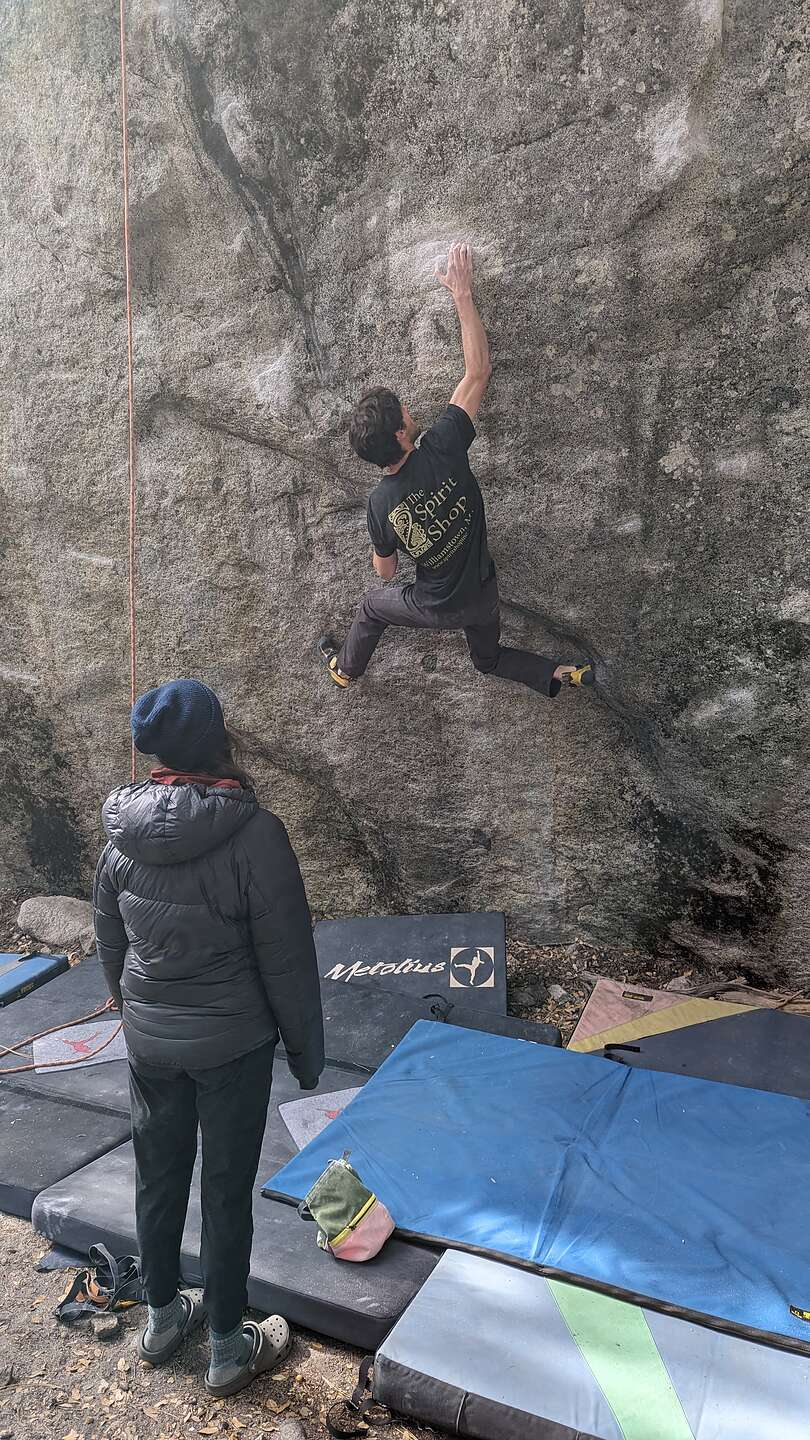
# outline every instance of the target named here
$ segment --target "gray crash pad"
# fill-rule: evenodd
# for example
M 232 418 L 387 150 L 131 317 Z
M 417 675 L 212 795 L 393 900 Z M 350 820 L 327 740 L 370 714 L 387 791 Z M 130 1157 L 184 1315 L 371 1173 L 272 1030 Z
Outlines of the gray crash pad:
M 365 985 L 335 985 L 322 981 L 322 994 L 326 1051 L 329 1061 L 347 1067 L 356 1066 L 361 1073 L 370 1074 L 379 1067 L 418 1020 L 442 1021 L 451 1025 L 558 1047 L 562 1044 L 557 1026 L 516 1019 L 510 1016 L 493 1014 L 470 1006 L 464 994 L 459 1002 L 445 993 L 425 998 L 407 996 Z
M 762 1008 L 619 1044 L 605 1046 L 603 1055 L 628 1066 L 691 1076 L 749 1088 L 791 1095 L 803 1099 L 810 1099 L 810 1017 Z
M 463 1001 L 464 1005 L 495 1015 L 506 1015 L 505 925 L 503 915 L 494 911 L 468 914 L 366 917 L 320 922 L 314 929 L 320 974 L 324 984 L 348 988 L 356 984 L 401 993 L 418 1000 L 429 993 Z
M 316 1138 L 346 1107 L 359 1092 L 359 1088 L 349 1088 L 345 1090 L 321 1095 L 307 1095 L 279 1106 L 279 1113 L 296 1147 L 299 1151 Z
M 249 1293 L 250 1303 L 262 1311 L 279 1311 L 296 1324 L 364 1348 L 375 1349 L 435 1267 L 438 1255 L 412 1244 L 392 1239 L 373 1261 L 360 1265 L 343 1264 L 316 1248 L 314 1226 L 301 1221 L 293 1208 L 261 1198 L 260 1189 L 262 1178 L 294 1155 L 296 1148 L 278 1113 L 278 1106 L 301 1096 L 300 1089 L 290 1076 L 282 1058 L 275 1061 L 273 1088 L 254 1198 L 254 1235 Z M 81 1252 L 100 1239 L 118 1254 L 137 1250 L 134 1215 L 134 1158 L 131 1144 L 125 1144 L 39 1194 L 31 1219 L 36 1230 L 59 1244 Z M 182 1249 L 182 1273 L 187 1284 L 201 1283 L 199 1260 L 201 1224 L 198 1156 Z M 325 1094 L 357 1086 L 357 1075 L 327 1066 L 318 1090 Z
M 88 1106 L 72 1104 L 59 1099 L 15 1089 L 8 1082 L 0 1088 L 0 1211 L 29 1219 L 36 1195 L 123 1142 L 130 1134 L 129 1118 Z
M 78 1018 L 102 1006 L 109 997 L 101 965 L 96 956 L 92 955 L 50 981 L 47 985 L 0 1011 L 0 1046 L 17 1045 L 31 1035 Z M 3 1079 L 3 1072 L 32 1058 L 30 1046 L 26 1057 L 0 1056 L 0 1090 L 11 1084 L 15 1090 L 61 1098 L 76 1103 L 85 1103 L 128 1117 L 129 1113 L 128 1068 L 124 1059 L 91 1066 L 70 1067 L 41 1074 L 30 1071 Z
M 722 1333 L 470 1254 L 448 1251 L 374 1357 L 374 1398 L 396 1411 L 457 1434 L 489 1440 L 719 1440 L 806 1440 L 810 1398 L 810 1359 Z

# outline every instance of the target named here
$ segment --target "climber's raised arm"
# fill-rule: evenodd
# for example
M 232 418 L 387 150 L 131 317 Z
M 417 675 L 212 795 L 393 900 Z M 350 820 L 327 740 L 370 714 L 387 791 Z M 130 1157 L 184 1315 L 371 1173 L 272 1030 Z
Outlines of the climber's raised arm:
M 443 273 L 437 264 L 436 274 L 441 283 L 451 292 L 459 318 L 466 373 L 451 397 L 451 403 L 464 410 L 470 418 L 474 419 L 480 406 L 492 370 L 487 337 L 472 296 L 472 258 L 470 246 L 466 244 L 457 244 L 450 247 L 446 269 Z

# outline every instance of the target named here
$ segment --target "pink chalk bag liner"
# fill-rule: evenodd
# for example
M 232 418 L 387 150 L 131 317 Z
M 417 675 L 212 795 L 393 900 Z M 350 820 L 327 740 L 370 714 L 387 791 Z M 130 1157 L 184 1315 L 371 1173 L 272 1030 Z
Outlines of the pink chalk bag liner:
M 374 1258 L 396 1227 L 385 1205 L 364 1184 L 345 1156 L 330 1163 L 297 1209 L 302 1219 L 315 1221 L 318 1227 L 317 1245 L 342 1260 L 360 1262 Z

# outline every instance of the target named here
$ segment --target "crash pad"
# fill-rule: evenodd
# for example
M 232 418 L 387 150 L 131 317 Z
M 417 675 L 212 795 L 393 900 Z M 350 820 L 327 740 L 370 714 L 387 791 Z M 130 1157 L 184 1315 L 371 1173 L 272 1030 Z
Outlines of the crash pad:
M 590 1035 L 576 1042 L 569 1042 L 568 1049 L 581 1053 L 599 1053 L 606 1045 L 633 1041 L 640 1036 L 657 1034 L 748 1012 L 751 1006 L 698 998 L 681 1001 L 678 1005 L 638 1016 L 621 1024 Z
M 123 1142 L 130 1134 L 129 1118 L 90 1107 L 71 1104 L 57 1098 L 16 1089 L 7 1081 L 0 1089 L 0 1211 L 29 1219 L 36 1194 Z
M 40 955 L 24 956 L 15 952 L 0 952 L 0 1008 L 6 1007 L 29 993 L 42 986 L 69 968 L 67 955 Z
M 747 1013 L 714 1020 L 710 1025 L 700 1024 L 605 1048 L 605 1056 L 628 1066 L 686 1075 L 810 1099 L 810 1017 L 789 1014 L 772 1009 L 755 1009 Z
M 254 1233 L 248 1293 L 250 1304 L 263 1311 L 283 1313 L 292 1323 L 370 1350 L 377 1346 L 429 1275 L 438 1261 L 435 1252 L 400 1240 L 390 1240 L 379 1257 L 362 1265 L 342 1264 L 316 1247 L 314 1225 L 303 1222 L 291 1206 L 267 1202 L 259 1196 L 262 1176 L 294 1154 L 294 1145 L 278 1113 L 278 1104 L 287 1104 L 302 1093 L 287 1071 L 286 1062 L 277 1057 L 254 1205 Z M 123 1144 L 101 1159 L 81 1169 L 38 1195 L 32 1217 L 35 1230 L 58 1243 L 83 1252 L 99 1239 L 119 1255 L 137 1250 L 134 1211 L 134 1158 L 131 1144 Z M 201 1229 L 198 1156 L 182 1247 L 182 1273 L 185 1284 L 201 1284 L 199 1257 Z M 322 1077 L 320 1089 L 324 1095 L 358 1083 L 355 1075 L 329 1066 Z
M 127 1059 L 127 1051 L 120 1018 L 116 1016 L 109 1019 L 102 1018 L 80 1025 L 57 1030 L 34 1041 L 32 1046 L 33 1058 L 37 1074 L 54 1073 L 68 1067 L 75 1069 Z
M 92 954 L 51 981 L 47 986 L 28 995 L 0 1013 L 0 1046 L 18 1045 L 29 1036 L 81 1017 L 103 1006 L 110 997 L 102 968 L 96 956 Z M 23 1056 L 0 1055 L 0 1090 L 11 1084 L 17 1090 L 57 1097 L 77 1103 L 87 1104 L 129 1117 L 128 1065 L 124 1058 L 93 1066 L 71 1066 L 43 1073 L 25 1072 L 3 1078 L 4 1071 L 33 1059 L 30 1045 Z M 107 1024 L 115 1016 L 100 1017 L 100 1023 Z
M 373 1397 L 399 1413 L 451 1432 L 491 1440 L 680 1440 L 805 1440 L 810 1403 L 810 1358 L 708 1330 L 689 1322 L 468 1254 L 448 1250 L 374 1357 Z
M 522 1020 L 477 1009 L 444 995 L 411 997 L 387 990 L 356 984 L 346 986 L 322 982 L 322 997 L 326 1054 L 329 1062 L 344 1066 L 355 1066 L 366 1075 L 378 1068 L 419 1019 L 438 1020 L 451 1026 L 484 1031 L 549 1045 L 561 1046 L 560 1030 L 554 1025 Z
M 310 1095 L 279 1105 L 279 1113 L 298 1151 L 319 1135 L 359 1092 L 355 1087 L 346 1090 L 317 1095 Z
M 806 1245 L 810 1183 L 810 1110 L 798 1099 L 693 1079 L 619 1067 L 611 1061 L 420 1021 L 339 1118 L 265 1185 L 266 1195 L 300 1201 L 330 1160 L 347 1152 L 368 1185 L 386 1203 L 402 1233 L 521 1261 L 563 1280 L 579 1276 L 617 1296 L 649 1303 L 747 1335 L 810 1349 L 809 1322 L 790 1310 L 810 1312 L 810 1260 Z
M 579 1042 L 599 1032 L 681 1003 L 686 997 L 682 993 L 655 989 L 639 984 L 617 982 L 604 977 L 597 977 L 593 988 L 570 1038 L 568 1048 L 579 1049 Z
M 653 1013 L 679 1005 L 690 999 L 700 999 L 677 991 L 659 990 L 631 982 L 617 982 L 604 977 L 595 977 L 594 987 L 569 1041 L 568 1048 L 583 1050 L 579 1042 L 599 1033 Z M 717 1001 L 759 1008 L 784 1008 L 790 1013 L 808 1013 L 807 1002 L 798 997 L 758 989 L 740 982 L 718 989 L 711 998 Z
M 506 1015 L 505 923 L 503 915 L 494 911 L 468 914 L 362 917 L 318 922 L 314 932 L 319 968 L 323 983 L 348 988 L 356 984 L 375 989 L 389 990 L 419 999 L 430 993 L 461 1001 L 465 1006 L 484 1010 L 488 1014 Z

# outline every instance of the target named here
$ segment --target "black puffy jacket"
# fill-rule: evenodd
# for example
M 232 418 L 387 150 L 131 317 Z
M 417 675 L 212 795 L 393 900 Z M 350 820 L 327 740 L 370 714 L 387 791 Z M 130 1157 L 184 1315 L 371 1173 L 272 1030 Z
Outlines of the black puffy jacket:
M 113 999 L 121 1006 L 128 1052 L 135 1064 L 195 1070 L 219 1066 L 281 1035 L 292 1074 L 305 1086 L 315 1085 L 324 1063 L 321 999 L 309 909 L 298 864 L 282 821 L 259 806 L 253 791 L 186 783 L 167 785 L 149 781 L 118 788 L 107 800 L 101 813 L 109 840 L 99 860 L 94 885 L 94 911 L 97 946 Z

